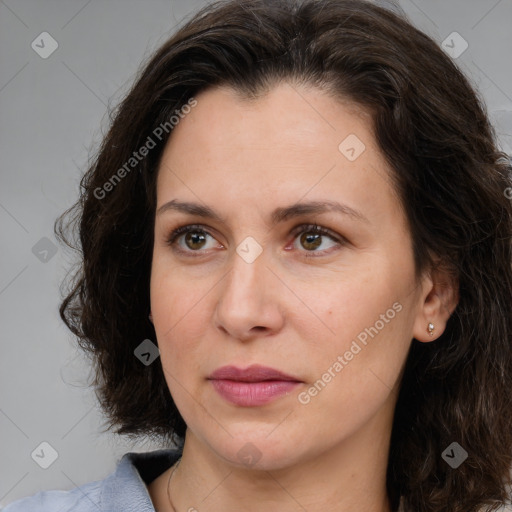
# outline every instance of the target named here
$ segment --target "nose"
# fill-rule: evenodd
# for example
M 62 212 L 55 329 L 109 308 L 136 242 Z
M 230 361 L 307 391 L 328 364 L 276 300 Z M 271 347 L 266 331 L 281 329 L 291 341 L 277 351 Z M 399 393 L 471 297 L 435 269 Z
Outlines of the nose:
M 244 341 L 260 336 L 266 336 L 278 332 L 284 324 L 284 316 L 279 297 L 282 292 L 280 282 L 268 267 L 264 251 L 254 262 L 248 263 L 236 253 L 232 256 L 231 267 L 219 290 L 219 297 L 215 311 L 215 321 L 217 328 L 228 334 L 233 338 Z

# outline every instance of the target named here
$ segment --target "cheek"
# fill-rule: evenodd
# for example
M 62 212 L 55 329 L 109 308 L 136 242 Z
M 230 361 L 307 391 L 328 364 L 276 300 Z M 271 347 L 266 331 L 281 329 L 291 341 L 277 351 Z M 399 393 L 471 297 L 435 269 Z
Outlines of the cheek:
M 410 325 L 405 307 L 400 300 L 393 300 L 393 296 L 357 294 L 354 290 L 354 302 L 344 301 L 338 308 L 332 307 L 326 310 L 325 316 L 336 334 L 320 341 L 316 347 L 308 350 L 307 385 L 296 397 L 303 413 L 314 422 L 319 417 L 326 418 L 321 427 L 322 435 L 333 436 L 333 428 L 338 436 L 346 436 L 364 424 L 390 399 L 408 353 Z M 325 411 L 331 411 L 326 417 Z
M 207 288 L 203 284 L 201 280 L 194 281 L 189 278 L 180 277 L 180 272 L 169 270 L 161 273 L 155 265 L 151 280 L 151 305 L 153 320 L 162 362 L 165 368 L 175 373 L 184 372 L 183 361 L 187 360 L 187 366 L 194 364 L 194 355 L 208 321 L 209 313 L 206 307 Z
M 344 274 L 339 280 L 330 279 L 322 282 L 316 281 L 316 286 L 312 287 L 310 282 L 295 283 L 294 288 L 299 296 L 304 298 L 303 302 L 306 308 L 289 308 L 293 315 L 292 324 L 299 327 L 306 341 L 310 342 L 312 347 L 324 352 L 330 348 L 341 351 L 347 343 L 367 327 L 373 325 L 380 315 L 390 308 L 394 301 L 393 291 L 379 280 L 379 275 L 358 271 Z
M 366 389 L 368 379 L 375 381 L 379 379 L 372 372 L 379 376 L 392 387 L 399 373 L 406 356 L 411 339 L 411 299 L 405 291 L 407 281 L 401 280 L 390 271 L 375 272 L 376 265 L 371 272 L 357 274 L 338 283 L 335 287 L 331 285 L 308 295 L 308 304 L 317 316 L 316 320 L 311 314 L 304 316 L 297 313 L 292 322 L 299 329 L 297 333 L 303 342 L 300 350 L 307 354 L 309 379 L 314 382 L 327 372 L 345 376 L 333 380 L 344 386 L 351 382 L 347 389 Z

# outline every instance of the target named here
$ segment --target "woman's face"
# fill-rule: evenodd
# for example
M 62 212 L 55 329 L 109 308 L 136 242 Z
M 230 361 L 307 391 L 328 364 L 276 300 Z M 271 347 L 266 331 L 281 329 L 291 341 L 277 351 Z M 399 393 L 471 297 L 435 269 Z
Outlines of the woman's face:
M 161 361 L 172 397 L 195 439 L 223 459 L 237 465 L 256 463 L 266 469 L 284 467 L 329 451 L 346 450 L 355 439 L 385 439 L 389 434 L 400 375 L 413 336 L 421 337 L 426 328 L 423 312 L 427 281 L 415 281 L 411 238 L 407 223 L 389 179 L 389 169 L 375 142 L 369 117 L 355 107 L 336 101 L 318 89 L 280 84 L 258 100 L 243 100 L 228 88 L 210 89 L 196 97 L 197 103 L 176 126 L 163 155 L 157 182 L 157 209 L 151 279 L 151 307 Z M 190 231 L 172 235 L 175 229 L 190 226 Z M 314 231 L 315 224 L 326 233 Z

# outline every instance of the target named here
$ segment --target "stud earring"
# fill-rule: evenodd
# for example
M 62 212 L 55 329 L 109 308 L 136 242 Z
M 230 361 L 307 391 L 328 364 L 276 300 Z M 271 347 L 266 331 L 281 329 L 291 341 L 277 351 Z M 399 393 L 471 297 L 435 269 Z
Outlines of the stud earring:
M 149 313 L 148 317 L 151 322 L 152 324 L 153 322 L 153 320 L 152 313 Z
M 427 331 L 431 337 L 432 335 L 433 337 L 434 329 L 434 324 L 431 322 L 428 323 Z

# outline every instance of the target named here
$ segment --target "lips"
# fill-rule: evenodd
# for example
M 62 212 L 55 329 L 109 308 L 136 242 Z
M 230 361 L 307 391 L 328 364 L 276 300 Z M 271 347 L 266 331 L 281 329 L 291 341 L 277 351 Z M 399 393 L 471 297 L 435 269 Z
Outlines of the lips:
M 210 375 L 209 379 L 214 380 L 230 380 L 244 382 L 280 381 L 300 382 L 300 380 L 294 377 L 272 368 L 258 365 L 253 365 L 245 369 L 241 369 L 234 366 L 225 366 L 216 370 Z
M 245 369 L 238 368 L 234 366 L 224 366 L 214 371 L 208 378 L 219 395 L 229 402 L 242 407 L 248 407 L 261 406 L 287 394 L 302 382 L 295 377 L 275 369 L 268 367 L 257 365 L 253 365 Z

